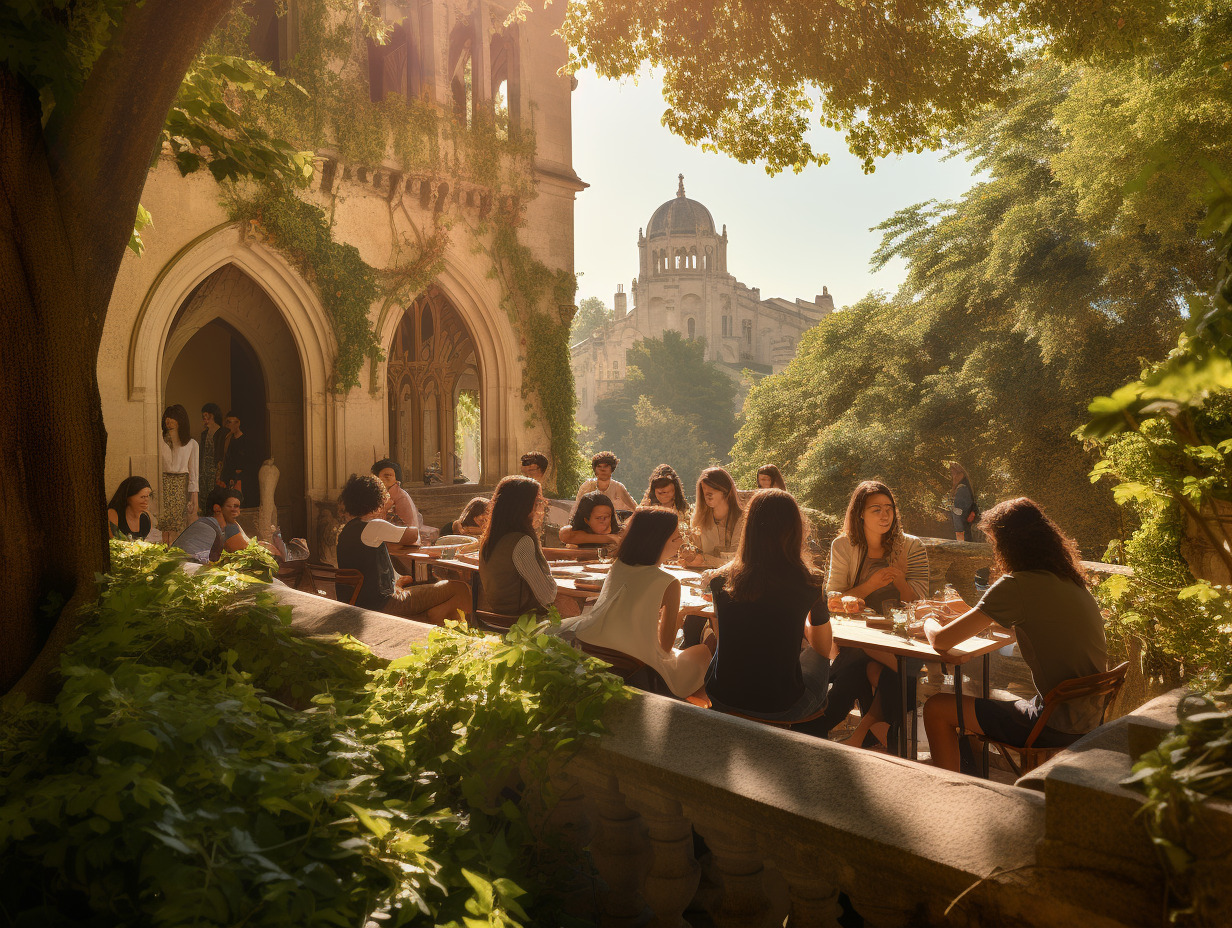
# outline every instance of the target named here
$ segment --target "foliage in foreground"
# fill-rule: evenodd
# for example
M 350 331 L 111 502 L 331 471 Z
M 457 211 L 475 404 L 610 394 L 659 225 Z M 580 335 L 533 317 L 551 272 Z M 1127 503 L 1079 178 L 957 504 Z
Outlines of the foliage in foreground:
M 1186 696 L 1178 707 L 1178 724 L 1156 749 L 1142 756 L 1125 784 L 1138 784 L 1148 796 L 1142 811 L 1145 826 L 1169 877 L 1169 904 L 1172 924 L 1201 925 L 1225 924 L 1228 915 L 1226 858 L 1217 857 L 1220 838 L 1204 819 L 1202 803 L 1208 800 L 1232 801 L 1232 675 L 1225 674 L 1207 695 Z
M 517 801 L 520 782 L 540 780 L 547 763 L 600 731 L 599 716 L 606 701 L 623 691 L 618 680 L 526 620 L 503 641 L 452 629 L 435 632 L 430 644 L 384 666 L 356 641 L 305 640 L 288 627 L 291 616 L 262 583 L 240 571 L 248 558 L 185 575 L 176 556 L 160 546 L 112 542 L 112 568 L 76 642 L 63 655 L 64 687 L 54 705 L 7 703 L 0 735 L 0 911 L 19 924 L 363 925 L 372 917 L 386 924 L 520 925 L 549 903 L 536 889 L 535 874 L 550 862 Z

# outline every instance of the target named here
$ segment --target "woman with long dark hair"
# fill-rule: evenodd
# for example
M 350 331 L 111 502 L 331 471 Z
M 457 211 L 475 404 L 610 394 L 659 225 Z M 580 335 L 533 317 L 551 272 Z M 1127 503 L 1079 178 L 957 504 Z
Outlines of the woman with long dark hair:
M 152 491 L 151 485 L 144 477 L 130 476 L 121 483 L 108 503 L 107 514 L 111 537 L 129 540 L 144 540 L 151 532 L 151 522 L 148 512 Z
M 199 451 L 197 441 L 191 437 L 187 412 L 184 406 L 176 404 L 166 408 L 163 413 L 161 454 L 162 470 L 160 506 L 158 525 L 164 544 L 169 544 L 190 523 L 197 518 L 199 491 Z
M 887 603 L 919 601 L 927 597 L 929 573 L 927 551 L 917 537 L 904 533 L 893 493 L 882 481 L 862 481 L 853 492 L 845 515 L 843 531 L 832 543 L 827 589 L 864 600 L 867 607 L 879 612 Z M 869 730 L 880 740 L 888 740 L 890 724 L 900 721 L 901 694 L 896 673 L 883 673 L 883 668 L 897 669 L 895 657 L 884 651 L 845 648 L 833 667 L 834 691 L 822 725 L 832 727 L 844 719 L 853 704 L 859 703 L 862 710 L 861 723 L 847 741 L 856 746 L 863 745 Z
M 838 650 L 834 647 L 822 575 L 804 562 L 801 512 L 793 497 L 783 490 L 760 490 L 750 499 L 733 559 L 709 580 L 714 600 L 718 647 L 706 674 L 706 692 L 715 706 L 774 721 L 798 721 L 815 715 L 825 706 L 830 662 Z M 801 649 L 801 641 L 807 639 L 809 647 Z
M 699 567 L 719 567 L 729 561 L 744 523 L 743 506 L 733 480 L 723 467 L 712 467 L 704 470 L 699 477 L 696 490 L 696 501 L 691 527 L 697 541 L 698 553 L 690 558 L 686 566 Z
M 557 595 L 557 585 L 538 540 L 547 505 L 538 480 L 516 475 L 501 478 L 492 497 L 489 519 L 480 542 L 479 575 L 481 584 L 480 609 L 517 617 L 529 613 L 540 614 L 552 605 Z
M 993 572 L 999 576 L 976 606 L 944 624 L 932 617 L 924 627 L 929 641 L 941 653 L 995 625 L 1015 631 L 1022 656 L 1030 669 L 1037 694 L 1033 700 L 995 700 L 963 696 L 964 728 L 1010 745 L 1024 745 L 1042 710 L 1043 695 L 1067 680 L 1106 671 L 1107 652 L 1103 618 L 1089 589 L 1076 544 L 1031 499 L 1023 497 L 1000 503 L 985 513 L 979 525 L 994 549 Z M 924 703 L 924 721 L 934 764 L 953 770 L 960 768 L 957 704 L 952 694 L 935 694 Z M 1034 744 L 1039 747 L 1065 747 L 1100 724 L 1103 705 L 1097 700 L 1075 701 L 1058 705 Z
M 786 491 L 785 482 L 778 467 L 772 463 L 760 466 L 757 472 L 757 484 L 759 489 L 774 488 Z
M 951 507 L 952 526 L 958 541 L 972 541 L 974 525 L 979 516 L 979 510 L 975 497 L 975 493 L 965 468 L 957 462 L 949 462 L 949 469 L 952 482 L 953 497 Z
M 667 507 L 639 507 L 631 517 L 597 602 L 587 613 L 565 625 L 579 640 L 634 656 L 658 673 L 675 695 L 684 698 L 700 689 L 713 651 L 706 644 L 675 650 L 674 641 L 679 626 L 680 581 L 661 565 L 676 555 L 683 541 L 676 512 Z
M 622 528 L 612 500 L 603 492 L 593 491 L 582 496 L 578 502 L 568 525 L 562 527 L 559 534 L 562 542 L 571 547 L 588 548 L 605 548 L 619 543 Z
M 691 517 L 691 510 L 685 497 L 682 481 L 675 470 L 669 464 L 659 464 L 650 475 L 648 486 L 640 505 L 644 507 L 664 507 L 674 510 L 682 522 L 688 522 Z
M 466 504 L 457 520 L 445 526 L 442 530 L 442 536 L 453 535 L 464 535 L 479 537 L 487 524 L 490 500 L 484 497 L 474 497 Z

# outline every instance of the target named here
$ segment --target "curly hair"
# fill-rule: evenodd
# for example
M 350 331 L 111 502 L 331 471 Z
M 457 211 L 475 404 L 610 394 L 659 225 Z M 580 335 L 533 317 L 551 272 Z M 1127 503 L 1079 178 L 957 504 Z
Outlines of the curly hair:
M 856 548 L 867 549 L 868 545 L 864 530 L 863 515 L 868 498 L 874 495 L 881 494 L 888 496 L 894 509 L 894 519 L 882 540 L 884 555 L 892 561 L 896 552 L 905 544 L 904 533 L 899 517 L 899 511 L 894 495 L 887 485 L 877 480 L 867 480 L 860 483 L 853 492 L 844 518 L 843 534 Z
M 1076 543 L 1062 532 L 1035 502 L 1025 496 L 999 503 L 984 514 L 978 526 L 988 537 L 994 549 L 994 572 L 1001 574 L 1032 570 L 1047 571 L 1086 588 L 1087 578 Z
M 641 502 L 641 506 L 656 507 L 661 505 L 654 494 L 657 489 L 670 484 L 674 487 L 674 493 L 673 508 L 680 514 L 688 512 L 688 504 L 685 498 L 682 481 L 674 469 L 669 464 L 659 464 L 650 476 L 648 487 Z
M 378 478 L 370 474 L 352 474 L 348 479 L 339 496 L 339 503 L 351 518 L 358 518 L 380 509 L 384 506 L 388 498 L 388 494 L 384 485 Z
M 592 472 L 595 467 L 606 464 L 611 467 L 614 472 L 620 462 L 618 458 L 612 451 L 603 451 L 594 455 L 591 460 Z

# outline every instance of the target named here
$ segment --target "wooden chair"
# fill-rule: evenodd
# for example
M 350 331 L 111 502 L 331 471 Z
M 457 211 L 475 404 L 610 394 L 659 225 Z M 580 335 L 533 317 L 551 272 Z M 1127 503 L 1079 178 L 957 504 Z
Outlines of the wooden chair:
M 738 718 L 786 729 L 791 729 L 792 726 L 815 720 L 823 715 L 825 710 L 825 705 L 812 715 L 806 718 L 789 721 L 779 721 L 766 719 L 744 714 L 734 710 L 723 709 L 714 705 L 706 693 L 704 687 L 686 698 L 687 702 L 701 708 L 710 708 Z
M 296 560 L 287 562 L 279 561 L 279 569 L 276 578 L 292 588 L 299 590 L 307 590 L 306 579 L 308 575 L 306 560 Z
M 1100 721 L 1102 725 L 1108 709 L 1124 682 L 1128 667 L 1128 661 L 1108 671 L 1065 681 L 1051 690 L 1044 698 L 1042 711 L 1023 746 L 1011 745 L 985 737 L 972 735 L 998 750 L 1018 777 L 1034 769 L 1053 756 L 1067 748 L 1061 747 L 1034 747 L 1034 742 L 1044 730 L 1051 715 L 1057 706 L 1079 699 L 1099 698 L 1103 700 Z M 1020 757 L 1021 767 L 1011 756 L 1011 751 Z
M 351 594 L 347 603 L 353 606 L 356 602 L 363 583 L 363 575 L 359 570 L 337 568 L 331 565 L 310 563 L 306 565 L 306 578 L 311 580 L 310 592 L 339 601 L 338 586 L 350 586 Z
M 475 610 L 471 615 L 471 626 L 480 630 L 503 635 L 519 620 L 520 616 L 507 615 L 483 610 Z
M 647 666 L 640 660 L 623 652 L 584 642 L 578 639 L 574 646 L 588 655 L 610 664 L 612 672 L 627 681 L 634 674 Z

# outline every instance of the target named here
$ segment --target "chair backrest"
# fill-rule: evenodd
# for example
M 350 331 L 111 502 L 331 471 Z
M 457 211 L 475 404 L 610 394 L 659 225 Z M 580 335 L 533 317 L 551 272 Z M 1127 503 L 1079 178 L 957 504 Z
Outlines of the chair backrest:
M 363 575 L 359 570 L 337 568 L 330 565 L 316 564 L 307 564 L 306 574 L 312 578 L 314 590 L 317 594 L 340 601 L 338 593 L 338 586 L 351 587 L 351 592 L 347 602 L 353 606 L 356 602 L 363 583 Z
M 306 585 L 307 567 L 306 561 L 296 560 L 297 561 L 280 562 L 276 578 L 294 589 L 304 589 Z
M 624 679 L 640 670 L 645 666 L 644 662 L 623 652 L 584 642 L 579 639 L 574 645 L 587 654 L 611 665 L 612 671 Z
M 476 610 L 472 615 L 472 626 L 481 630 L 503 634 L 516 624 L 520 617 L 481 610 Z
M 1058 705 L 1080 699 L 1102 698 L 1100 724 L 1102 724 L 1109 706 L 1124 683 L 1128 667 L 1128 662 L 1124 662 L 1111 670 L 1065 681 L 1053 688 L 1044 698 L 1042 711 L 1024 747 L 1031 748 L 1037 736 L 1043 731 L 1053 711 Z

